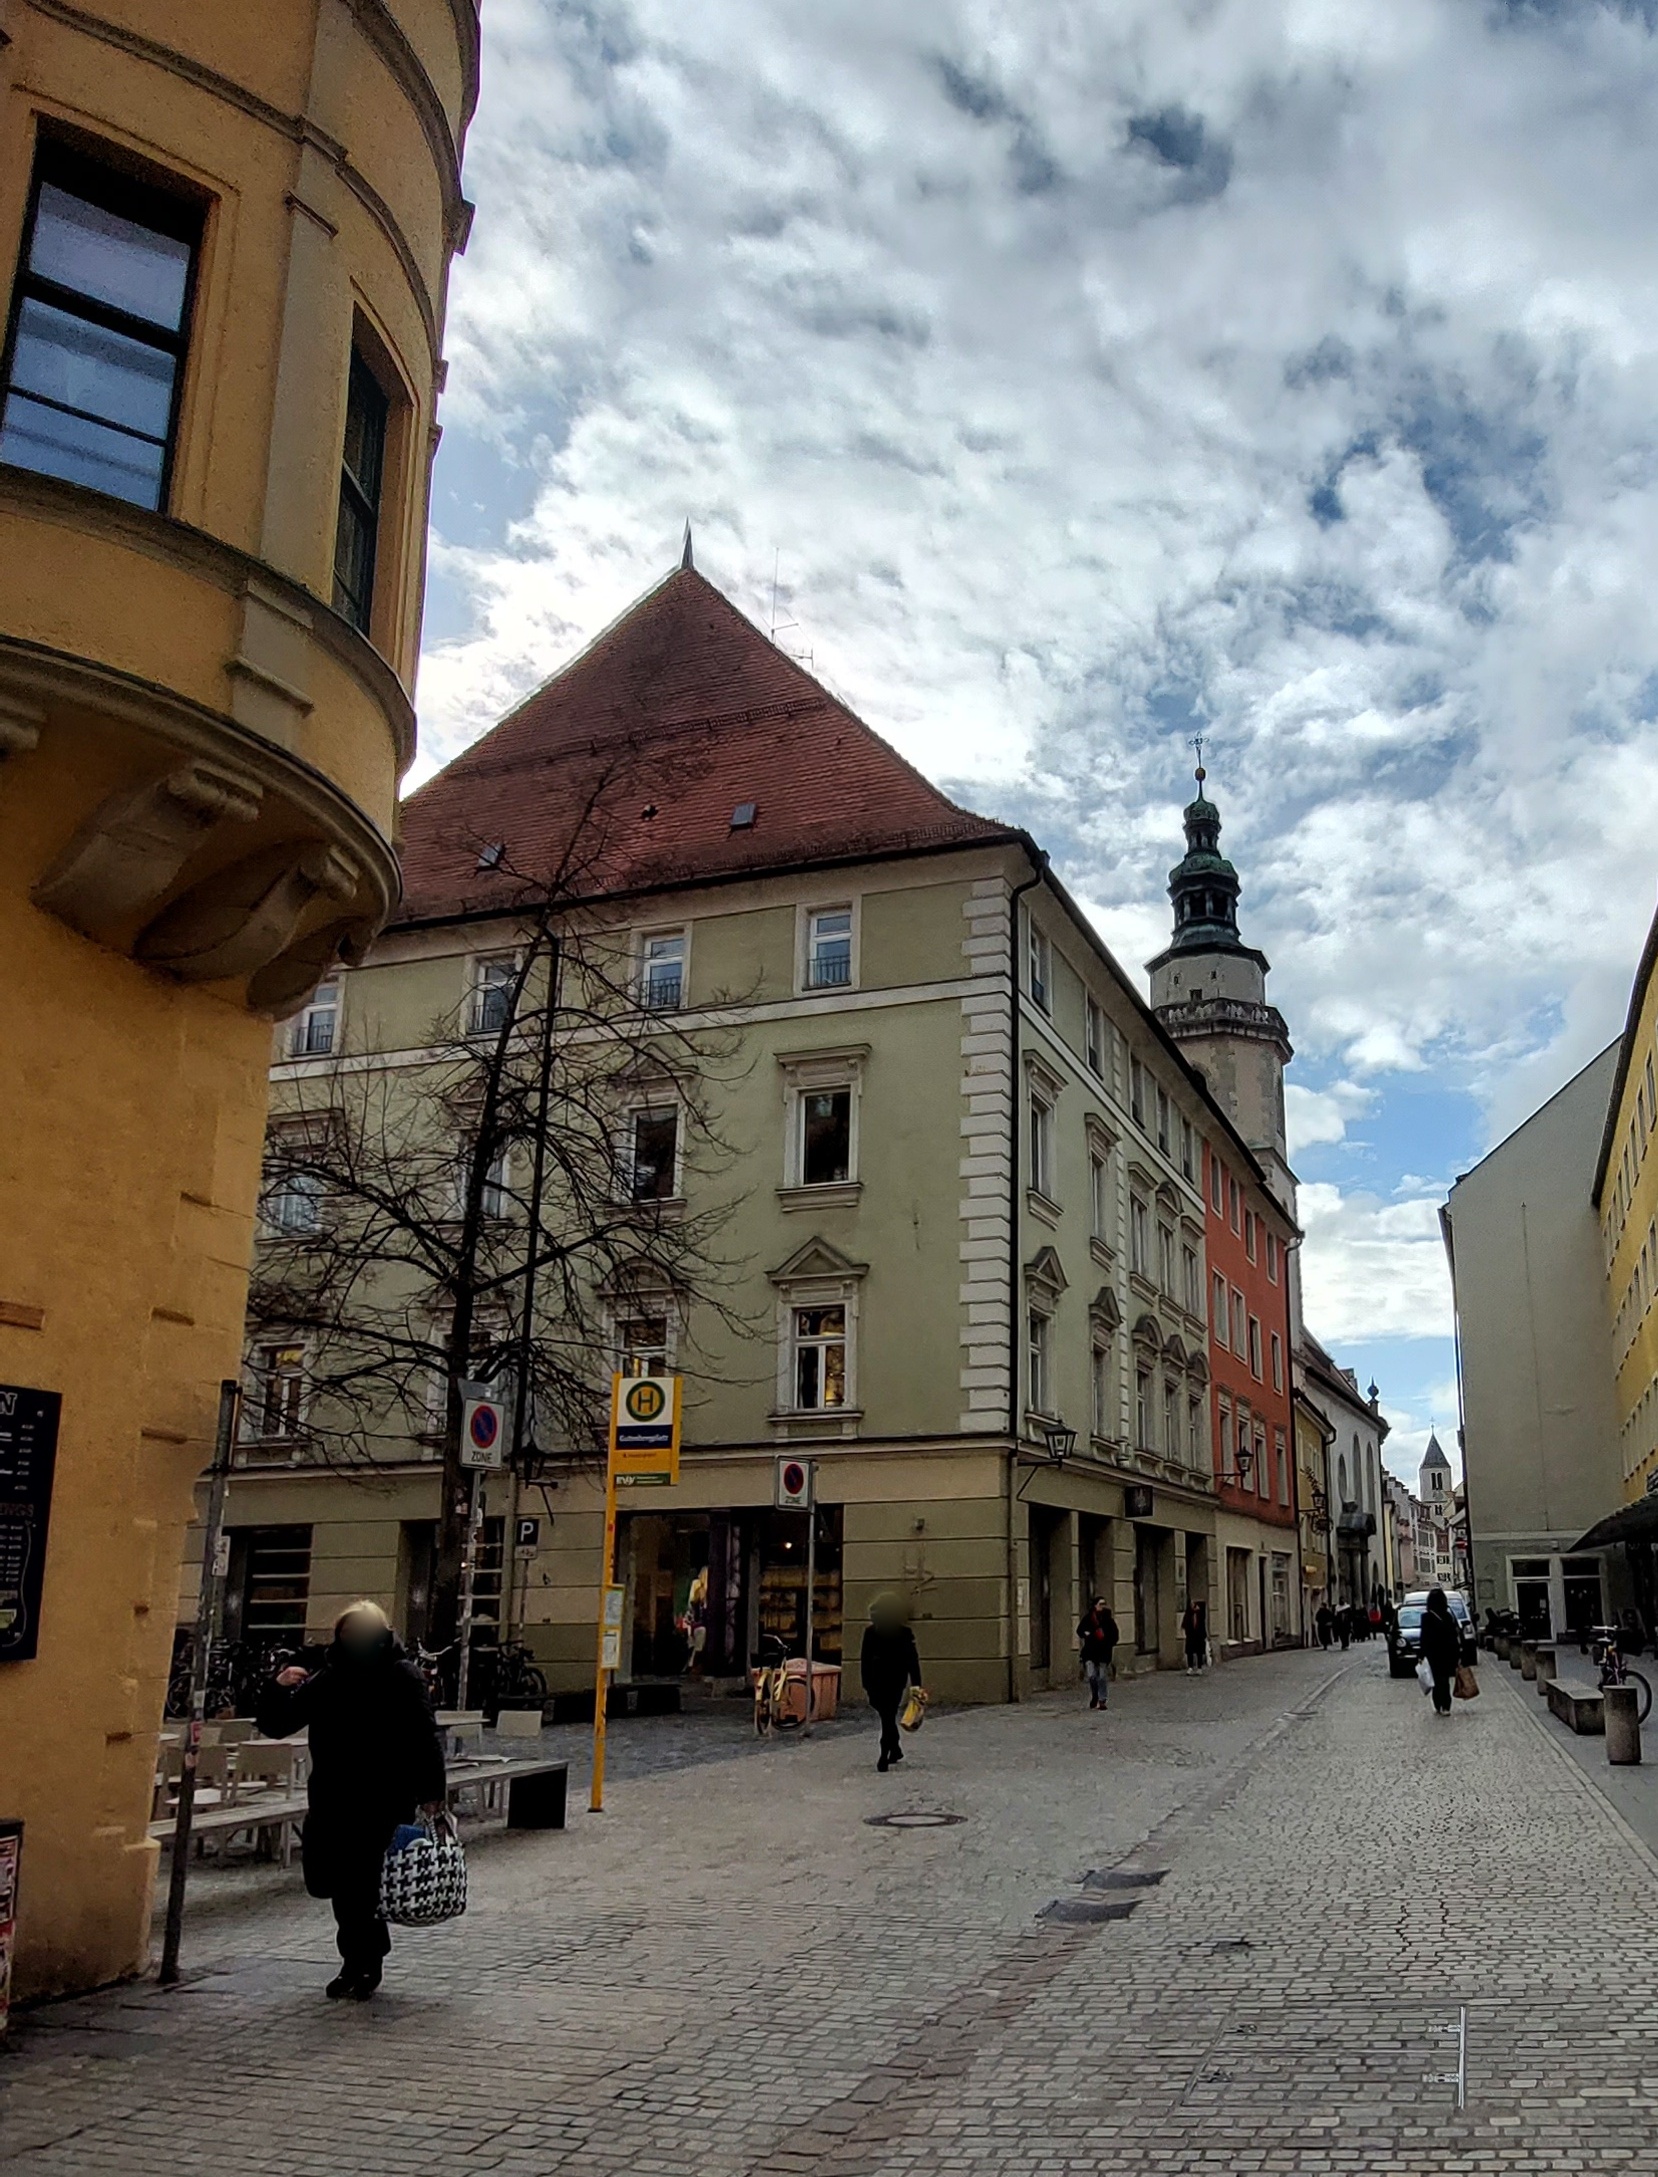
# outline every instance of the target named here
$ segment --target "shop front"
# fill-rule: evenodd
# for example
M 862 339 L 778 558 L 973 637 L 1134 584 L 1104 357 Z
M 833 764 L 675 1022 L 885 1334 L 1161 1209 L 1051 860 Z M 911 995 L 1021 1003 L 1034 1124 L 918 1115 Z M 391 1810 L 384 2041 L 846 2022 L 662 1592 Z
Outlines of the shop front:
M 808 1513 L 756 1507 L 624 1511 L 619 1515 L 617 1570 L 625 1589 L 622 1676 L 633 1681 L 720 1685 L 744 1681 L 764 1639 L 775 1638 L 793 1655 L 805 1651 Z M 843 1518 L 840 1504 L 821 1504 L 816 1511 L 814 1654 L 819 1661 L 841 1661 Z

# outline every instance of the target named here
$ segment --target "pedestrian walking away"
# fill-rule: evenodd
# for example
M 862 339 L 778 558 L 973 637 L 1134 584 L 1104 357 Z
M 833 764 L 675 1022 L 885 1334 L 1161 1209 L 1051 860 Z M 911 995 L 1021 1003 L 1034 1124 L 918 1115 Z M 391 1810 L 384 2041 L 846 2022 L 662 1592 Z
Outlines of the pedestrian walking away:
M 1335 1625 L 1341 1650 L 1347 1652 L 1352 1634 L 1352 1614 L 1350 1608 L 1344 1605 L 1335 1612 Z
M 1331 1646 L 1335 1628 L 1335 1615 L 1327 1603 L 1322 1603 L 1315 1614 L 1315 1625 L 1319 1644 L 1322 1649 L 1328 1650 Z
M 1445 1716 L 1451 1712 L 1453 1683 L 1462 1652 L 1462 1637 L 1443 1588 L 1435 1587 L 1428 1595 L 1420 1633 L 1421 1654 L 1431 1673 L 1433 1705 L 1436 1715 Z
M 332 1998 L 367 1999 L 378 1987 L 391 1940 L 380 1907 L 381 1873 L 387 1849 L 399 1825 L 442 1810 L 447 1791 L 441 1738 L 424 1681 L 397 1641 L 384 1612 L 373 1602 L 359 1601 L 341 1614 L 321 1669 L 286 1668 L 263 1690 L 256 1708 L 260 1732 L 279 1739 L 307 1729 L 310 1751 L 309 1808 L 302 1832 L 302 1864 L 307 1892 L 332 1903 L 342 1968 L 325 1992 Z
M 1208 1658 L 1207 1614 L 1205 1602 L 1196 1599 L 1189 1601 L 1180 1621 L 1184 1641 L 1185 1667 L 1188 1674 L 1206 1668 Z
M 1104 1710 L 1108 1704 L 1108 1693 L 1114 1650 L 1120 1637 L 1117 1623 L 1104 1597 L 1096 1596 L 1077 1628 L 1083 1665 L 1090 1689 L 1090 1710 Z
M 907 1686 L 922 1687 L 921 1665 L 905 1602 L 894 1594 L 881 1594 L 872 1602 L 861 1648 L 860 1673 L 864 1691 L 881 1720 L 881 1746 L 877 1767 L 882 1773 L 904 1758 L 897 1719 Z

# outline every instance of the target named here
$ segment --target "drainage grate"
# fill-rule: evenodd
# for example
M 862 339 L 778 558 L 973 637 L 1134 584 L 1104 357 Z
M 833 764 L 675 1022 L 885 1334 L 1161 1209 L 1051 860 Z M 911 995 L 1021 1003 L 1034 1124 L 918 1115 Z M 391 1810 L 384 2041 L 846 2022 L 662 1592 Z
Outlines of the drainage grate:
M 966 1818 L 958 1814 L 943 1811 L 909 1810 L 865 1818 L 866 1825 L 905 1830 L 939 1828 L 961 1824 Z
M 1068 1924 L 1093 1924 L 1128 1919 L 1138 1907 L 1138 1898 L 1103 1899 L 1099 1898 L 1063 1898 L 1052 1901 L 1037 1914 L 1038 1919 Z
M 1163 1881 L 1168 1870 L 1133 1871 L 1118 1869 L 1090 1870 L 1082 1879 L 1082 1886 L 1089 1890 L 1137 1890 L 1156 1886 Z

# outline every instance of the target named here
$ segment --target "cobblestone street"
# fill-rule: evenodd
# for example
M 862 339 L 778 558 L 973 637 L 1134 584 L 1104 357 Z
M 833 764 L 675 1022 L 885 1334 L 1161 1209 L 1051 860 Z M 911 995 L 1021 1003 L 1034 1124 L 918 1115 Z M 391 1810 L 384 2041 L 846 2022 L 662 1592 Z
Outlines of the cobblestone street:
M 802 1743 L 750 1749 L 720 1721 L 722 1759 L 652 1761 L 646 1724 L 625 1727 L 611 1811 L 559 1833 L 491 1837 L 473 1851 L 473 1908 L 458 1926 L 400 1937 L 384 1993 L 363 2009 L 322 2002 L 333 1954 L 326 1912 L 271 1875 L 192 1919 L 182 1989 L 132 1988 L 34 2013 L 1 2064 L 0 2159 L 13 2177 L 145 2177 L 201 2167 L 219 2173 L 694 2172 L 725 2177 L 1053 2177 L 1081 2171 L 1531 2171 L 1658 2169 L 1658 1864 L 1557 1743 L 1510 1672 L 1487 1661 L 1484 1697 L 1438 1725 L 1412 1682 L 1389 1682 L 1382 1649 L 1292 1655 L 1118 1686 L 1103 1718 L 1074 1698 L 932 1718 L 898 1773 L 879 1778 L 861 1716 Z M 869 1817 L 902 1809 L 952 1813 L 946 1828 L 874 1828 Z M 1458 2108 L 1459 2012 L 1466 2010 L 1466 2107 Z

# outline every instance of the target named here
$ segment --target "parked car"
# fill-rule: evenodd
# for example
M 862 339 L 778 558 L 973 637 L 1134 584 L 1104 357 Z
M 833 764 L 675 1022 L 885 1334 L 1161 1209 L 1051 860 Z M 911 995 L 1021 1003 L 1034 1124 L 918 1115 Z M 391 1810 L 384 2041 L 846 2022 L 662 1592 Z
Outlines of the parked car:
M 1389 1642 L 1389 1668 L 1391 1676 L 1402 1677 L 1414 1672 L 1420 1657 L 1420 1630 L 1429 1591 L 1424 1590 L 1409 1593 L 1398 1606 L 1395 1628 Z M 1477 1652 L 1475 1628 L 1467 1600 L 1459 1590 L 1447 1590 L 1447 1601 L 1462 1634 L 1462 1660 L 1473 1663 Z

